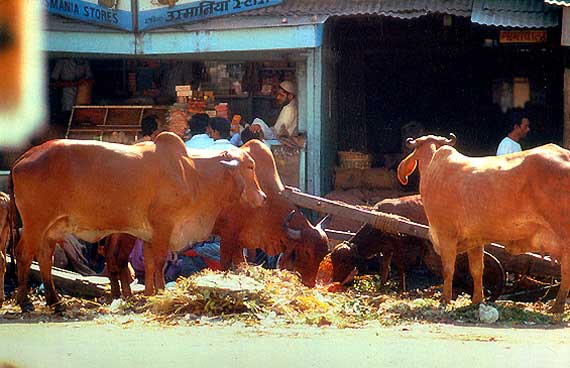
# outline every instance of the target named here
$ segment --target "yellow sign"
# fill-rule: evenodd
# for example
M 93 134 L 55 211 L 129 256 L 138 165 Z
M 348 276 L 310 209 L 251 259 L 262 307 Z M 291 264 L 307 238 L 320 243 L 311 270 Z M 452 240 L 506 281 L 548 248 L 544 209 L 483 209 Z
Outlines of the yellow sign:
M 547 34 L 546 30 L 510 30 L 508 31 L 500 31 L 500 36 L 499 43 L 543 43 L 547 41 Z

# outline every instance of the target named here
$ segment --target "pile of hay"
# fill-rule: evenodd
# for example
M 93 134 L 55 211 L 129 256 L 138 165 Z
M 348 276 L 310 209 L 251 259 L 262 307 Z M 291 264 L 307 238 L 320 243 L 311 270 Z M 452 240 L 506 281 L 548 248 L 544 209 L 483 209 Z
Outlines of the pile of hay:
M 368 318 L 362 317 L 372 312 L 371 307 L 349 293 L 331 293 L 316 288 L 310 289 L 304 286 L 296 275 L 287 271 L 267 270 L 260 267 L 244 266 L 236 272 L 228 272 L 222 273 L 208 270 L 187 278 L 179 278 L 175 289 L 168 290 L 148 299 L 144 309 L 155 315 L 162 321 L 174 320 L 183 316 L 193 315 L 198 316 L 236 318 L 246 322 L 257 323 L 269 320 L 273 323 L 282 324 L 296 324 L 333 325 L 344 327 L 359 324 Z

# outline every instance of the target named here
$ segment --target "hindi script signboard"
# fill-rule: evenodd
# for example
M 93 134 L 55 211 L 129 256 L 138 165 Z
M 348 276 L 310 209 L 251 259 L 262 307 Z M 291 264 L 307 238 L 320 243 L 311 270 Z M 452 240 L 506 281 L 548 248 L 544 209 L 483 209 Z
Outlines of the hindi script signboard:
M 202 20 L 207 18 L 223 16 L 240 12 L 272 6 L 280 4 L 284 0 L 176 0 L 138 0 L 138 30 L 144 30 L 172 26 Z

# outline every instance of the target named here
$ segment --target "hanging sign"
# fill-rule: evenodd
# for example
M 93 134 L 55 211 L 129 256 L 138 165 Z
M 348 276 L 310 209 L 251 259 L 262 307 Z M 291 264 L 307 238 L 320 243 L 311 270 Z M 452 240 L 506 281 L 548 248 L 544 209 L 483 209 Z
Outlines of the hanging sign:
M 107 26 L 121 29 L 131 31 L 133 30 L 131 0 L 41 0 L 49 13 L 55 14 L 103 26 Z
M 138 0 L 138 30 L 145 30 L 193 22 L 213 17 L 223 16 L 240 12 L 272 6 L 280 4 L 284 0 L 214 0 L 210 1 L 206 0 Z
M 543 43 L 547 41 L 547 34 L 546 30 L 511 30 L 507 31 L 503 29 L 500 33 L 499 43 Z

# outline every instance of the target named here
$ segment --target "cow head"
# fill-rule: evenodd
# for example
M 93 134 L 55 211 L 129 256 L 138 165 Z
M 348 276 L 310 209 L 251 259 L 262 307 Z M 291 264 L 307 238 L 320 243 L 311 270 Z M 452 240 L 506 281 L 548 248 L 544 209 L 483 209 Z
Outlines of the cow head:
M 240 150 L 233 150 L 230 152 L 226 151 L 221 154 L 220 164 L 224 165 L 229 171 L 233 177 L 236 193 L 240 193 L 240 201 L 251 207 L 260 207 L 266 202 L 266 194 L 261 190 L 255 170 L 255 162 L 248 153 Z
M 306 286 L 312 287 L 315 285 L 317 273 L 320 263 L 328 252 L 328 238 L 323 229 L 323 220 L 316 226 L 314 226 L 300 214 L 305 225 L 298 229 L 291 226 L 291 220 L 298 211 L 291 211 L 285 219 L 283 225 L 283 229 L 290 241 L 279 262 L 279 268 L 286 269 L 297 272 L 301 275 L 302 281 Z
M 350 281 L 356 272 L 358 260 L 358 255 L 356 249 L 348 242 L 343 242 L 336 245 L 332 250 L 330 254 L 332 266 L 332 282 L 340 282 L 343 284 Z
M 423 167 L 427 167 L 431 161 L 436 150 L 445 145 L 453 146 L 456 142 L 456 137 L 452 132 L 448 138 L 430 135 L 421 137 L 416 139 L 408 138 L 406 141 L 406 146 L 413 150 L 399 165 L 397 172 L 398 180 L 405 186 L 408 182 L 408 178 L 415 170 L 419 161 L 421 173 Z

